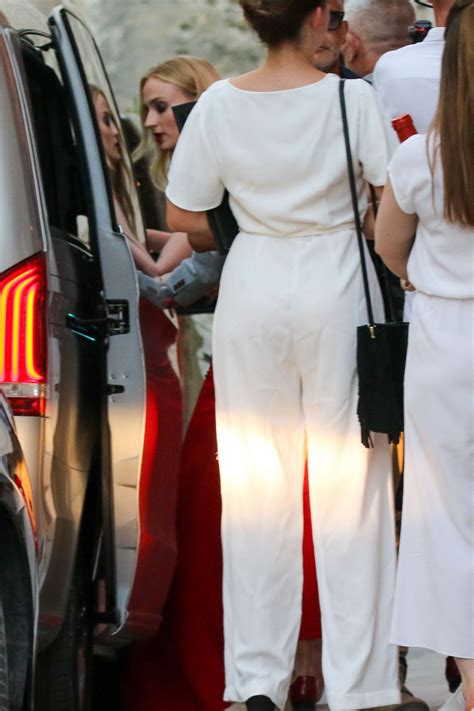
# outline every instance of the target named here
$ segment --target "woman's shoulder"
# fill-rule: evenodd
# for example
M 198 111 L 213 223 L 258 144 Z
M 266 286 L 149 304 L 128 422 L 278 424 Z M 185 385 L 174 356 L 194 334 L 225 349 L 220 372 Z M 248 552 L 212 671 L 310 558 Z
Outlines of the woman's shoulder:
M 364 79 L 360 78 L 345 80 L 344 92 L 349 99 L 357 100 L 358 101 L 375 100 L 376 94 L 374 87 Z
M 427 178 L 431 179 L 431 171 L 427 141 L 428 137 L 422 134 L 416 134 L 407 139 L 397 147 L 391 159 L 389 166 L 389 172 L 392 178 L 402 176 L 407 180 L 410 175 L 410 180 L 423 181 Z
M 204 105 L 214 101 L 224 93 L 228 91 L 228 87 L 229 81 L 226 79 L 221 79 L 216 81 L 207 88 L 202 94 L 199 99 L 199 104 Z
M 418 163 L 421 159 L 427 157 L 427 136 L 423 134 L 415 134 L 404 141 L 397 147 L 392 158 L 392 162 L 404 162 L 416 159 Z
M 221 112 L 216 112 L 216 107 L 222 108 L 225 103 L 225 95 L 230 93 L 228 89 L 228 80 L 223 79 L 215 82 L 204 91 L 199 98 L 196 107 L 192 113 L 196 115 L 196 119 L 199 116 L 207 118 L 215 114 L 219 114 Z

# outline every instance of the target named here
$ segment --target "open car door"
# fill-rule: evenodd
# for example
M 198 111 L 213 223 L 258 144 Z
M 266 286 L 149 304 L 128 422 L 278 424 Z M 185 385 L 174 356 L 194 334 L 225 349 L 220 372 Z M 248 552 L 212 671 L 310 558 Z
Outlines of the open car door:
M 144 243 L 145 234 L 130 161 L 113 95 L 98 51 L 92 36 L 81 18 L 63 5 L 52 12 L 49 22 L 64 79 L 71 96 L 90 178 L 92 209 L 92 228 L 96 233 L 102 273 L 107 337 L 107 407 L 102 425 L 103 539 L 100 564 L 107 594 L 106 609 L 97 618 L 108 625 L 101 639 L 120 642 L 152 635 L 160 623 L 162 606 L 172 578 L 176 555 L 174 523 L 181 438 L 181 394 L 179 380 L 169 354 L 175 344 L 177 329 L 172 320 L 147 302 L 140 301 L 135 268 L 125 232 L 135 231 L 130 237 Z M 97 111 L 97 98 L 116 128 L 122 161 L 122 184 L 127 190 L 126 199 L 121 200 L 114 182 L 106 145 L 101 140 Z

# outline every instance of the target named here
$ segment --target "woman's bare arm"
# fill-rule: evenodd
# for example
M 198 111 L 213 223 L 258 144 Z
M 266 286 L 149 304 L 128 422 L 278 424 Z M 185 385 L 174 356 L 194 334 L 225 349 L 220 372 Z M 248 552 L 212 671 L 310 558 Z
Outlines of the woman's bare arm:
M 158 260 L 156 262 L 143 246 L 129 237 L 129 242 L 133 258 L 136 266 L 139 270 L 152 277 L 160 277 L 172 271 L 185 259 L 191 256 L 192 249 L 185 234 L 172 235 L 178 238 L 169 240 L 163 249 Z
M 161 276 L 156 263 L 147 250 L 144 244 L 139 241 L 122 210 L 116 197 L 114 194 L 114 204 L 116 221 L 121 227 L 128 241 L 135 264 L 137 268 L 150 276 L 154 277 Z
M 194 250 L 198 252 L 212 251 L 216 249 L 216 244 L 208 222 L 207 216 L 205 212 L 194 212 L 182 209 L 167 200 L 167 222 L 171 229 L 181 232 L 187 232 L 189 242 Z
M 165 231 L 148 228 L 146 230 L 148 248 L 152 251 L 160 252 L 174 233 L 167 231 Z
M 370 197 L 370 188 L 368 188 L 369 194 L 369 199 L 368 206 L 364 220 L 363 226 L 363 232 L 366 239 L 373 241 L 375 237 L 375 218 L 373 206 Z M 379 187 L 373 187 L 375 193 L 376 207 L 377 207 L 382 195 L 383 191 L 383 186 Z
M 404 213 L 397 204 L 391 183 L 388 179 L 381 201 L 375 225 L 375 249 L 389 269 L 398 276 L 406 280 L 408 279 L 407 270 L 407 264 L 415 236 L 418 220 L 417 215 Z
M 126 219 L 117 201 L 114 200 L 117 221 L 121 226 L 128 239 L 135 264 L 139 270 L 152 277 L 160 277 L 176 268 L 184 260 L 192 255 L 192 249 L 185 233 L 175 233 L 153 230 L 147 230 L 147 238 L 153 248 L 160 251 L 159 259 L 155 261 L 149 253 L 145 245 L 138 241 Z M 150 239 L 150 232 L 154 233 Z
M 187 234 L 182 232 L 171 233 L 170 237 L 162 248 L 158 259 L 156 265 L 161 276 L 172 271 L 184 260 L 192 255 L 192 248 L 188 240 Z
M 133 239 L 127 236 L 135 265 L 139 270 L 152 277 L 159 277 L 161 274 L 156 262 L 154 260 L 144 247 Z

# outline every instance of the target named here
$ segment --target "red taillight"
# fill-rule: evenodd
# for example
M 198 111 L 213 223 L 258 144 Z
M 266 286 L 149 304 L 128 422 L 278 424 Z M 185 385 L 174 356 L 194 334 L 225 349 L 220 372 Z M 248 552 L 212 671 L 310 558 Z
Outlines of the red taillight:
M 44 415 L 44 395 L 46 380 L 46 325 L 44 308 L 46 289 L 46 268 L 44 255 L 37 255 L 14 268 L 0 275 L 0 384 L 16 415 Z

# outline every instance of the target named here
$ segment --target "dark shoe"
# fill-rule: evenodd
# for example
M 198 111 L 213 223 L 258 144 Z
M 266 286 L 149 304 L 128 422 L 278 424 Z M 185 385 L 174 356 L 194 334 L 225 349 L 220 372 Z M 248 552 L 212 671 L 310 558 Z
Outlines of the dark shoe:
M 292 705 L 293 711 L 313 711 L 318 700 L 318 697 L 316 679 L 314 676 L 303 676 L 305 675 L 297 677 L 290 687 L 289 697 Z
M 461 682 L 461 677 L 455 661 L 453 657 L 446 657 L 445 676 L 448 684 L 449 690 L 452 694 L 456 691 L 459 686 Z
M 404 685 L 401 689 L 401 704 L 397 707 L 397 711 L 429 711 L 429 707 L 427 703 L 422 699 L 413 695 Z
M 247 711 L 275 711 L 275 706 L 271 699 L 265 696 L 258 695 L 260 696 L 254 696 L 248 699 L 246 702 Z

